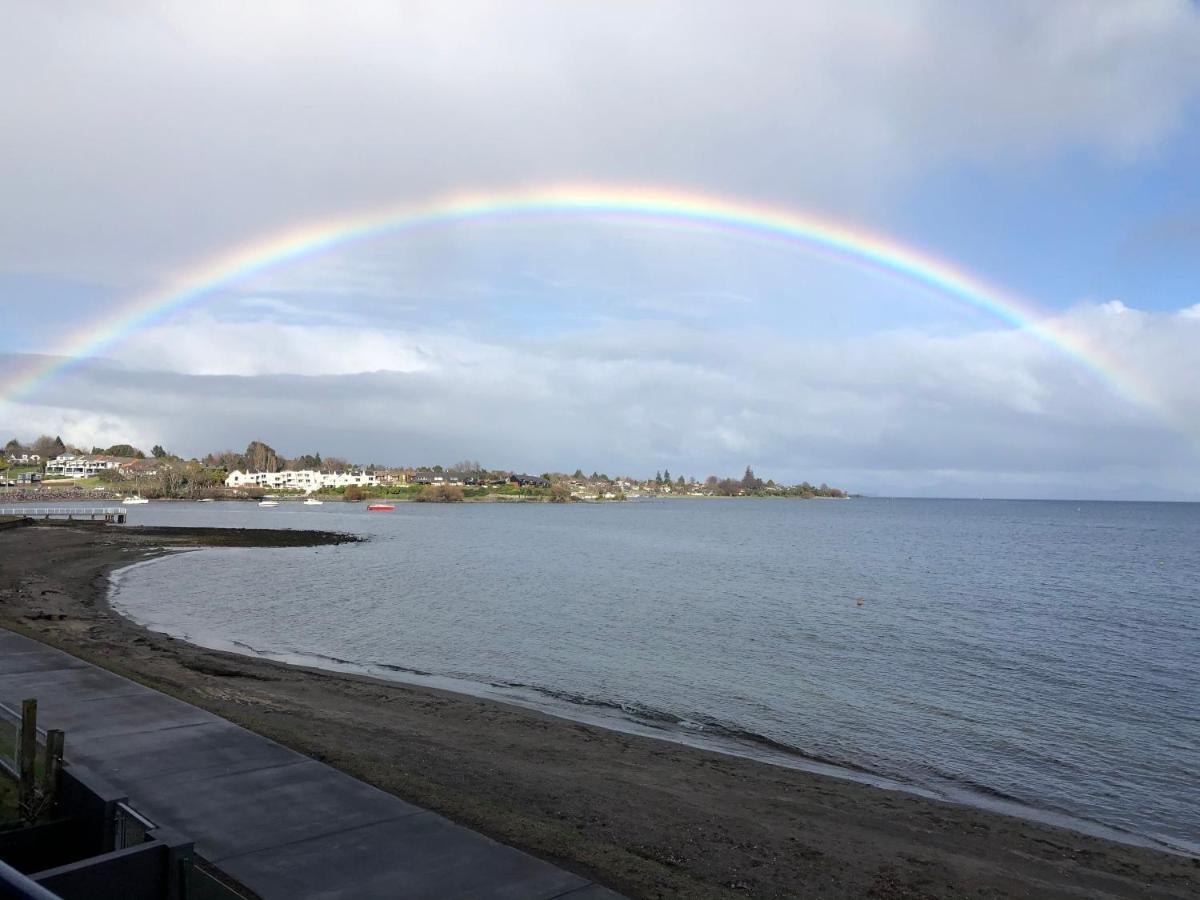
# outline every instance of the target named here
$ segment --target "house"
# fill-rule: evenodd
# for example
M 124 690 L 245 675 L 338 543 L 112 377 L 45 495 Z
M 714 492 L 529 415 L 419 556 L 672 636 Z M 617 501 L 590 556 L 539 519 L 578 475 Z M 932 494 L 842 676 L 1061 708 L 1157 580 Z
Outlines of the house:
M 159 474 L 160 464 L 160 460 L 154 458 L 133 460 L 125 464 L 121 468 L 122 474 L 130 478 L 141 477 L 153 477 Z
M 131 458 L 126 458 L 103 455 L 85 455 L 63 454 L 47 462 L 45 473 L 48 478 L 61 478 L 80 479 L 96 476 L 102 472 L 121 469 L 125 465 L 133 461 Z
M 364 472 L 324 473 L 313 470 L 288 470 L 277 472 L 245 472 L 236 469 L 227 476 L 225 486 L 233 488 L 253 486 L 274 489 L 297 490 L 311 492 L 326 487 L 375 486 L 379 482 L 374 474 Z
M 550 487 L 550 480 L 541 477 L 524 474 L 514 474 L 509 477 L 509 482 L 520 487 L 533 487 L 546 488 Z
M 23 453 L 18 454 L 14 452 L 7 457 L 7 461 L 10 466 L 28 466 L 39 465 L 41 461 L 41 456 L 37 454 Z
M 409 483 L 421 485 L 442 484 L 447 483 L 449 477 L 446 473 L 431 471 L 417 471 L 412 474 L 409 479 Z

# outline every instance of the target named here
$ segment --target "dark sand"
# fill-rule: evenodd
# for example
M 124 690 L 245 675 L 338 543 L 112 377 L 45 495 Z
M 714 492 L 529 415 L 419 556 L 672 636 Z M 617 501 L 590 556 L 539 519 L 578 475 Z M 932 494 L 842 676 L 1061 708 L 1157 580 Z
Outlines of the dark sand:
M 107 571 L 182 545 L 281 546 L 336 540 L 337 536 L 301 532 L 39 526 L 0 531 L 0 623 L 219 714 L 420 805 L 636 897 L 868 897 L 881 898 L 1004 897 L 1200 897 L 1200 861 L 1112 842 L 987 812 L 589 726 L 470 696 L 297 667 L 198 648 L 140 628 L 107 608 Z

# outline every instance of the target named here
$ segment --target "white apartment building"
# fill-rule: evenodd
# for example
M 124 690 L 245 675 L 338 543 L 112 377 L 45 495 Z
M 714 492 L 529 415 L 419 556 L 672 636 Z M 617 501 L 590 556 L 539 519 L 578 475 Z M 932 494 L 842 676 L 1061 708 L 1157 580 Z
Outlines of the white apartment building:
M 116 457 L 63 454 L 47 462 L 45 475 L 49 477 L 80 479 L 94 476 L 103 471 L 118 469 L 132 460 Z
M 268 473 L 264 472 L 245 472 L 236 469 L 227 476 L 225 485 L 232 488 L 250 486 L 274 489 L 299 490 L 309 492 L 325 487 L 372 486 L 379 484 L 376 476 L 365 472 L 323 473 L 313 470 L 292 470 Z

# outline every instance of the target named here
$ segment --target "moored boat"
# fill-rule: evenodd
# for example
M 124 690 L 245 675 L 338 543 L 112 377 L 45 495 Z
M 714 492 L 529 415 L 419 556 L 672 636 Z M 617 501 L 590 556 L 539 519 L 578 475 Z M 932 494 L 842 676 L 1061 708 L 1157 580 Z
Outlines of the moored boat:
M 279 502 L 274 500 L 263 500 L 258 503 L 259 507 L 270 508 L 279 506 Z
M 315 498 L 310 497 L 303 500 L 303 505 L 312 506 L 323 505 L 323 501 Z
M 136 495 L 134 495 L 123 498 L 122 503 L 126 505 L 135 505 L 148 504 L 149 500 Z
M 395 509 L 394 505 L 385 503 L 372 503 L 367 506 L 367 511 L 392 511 Z

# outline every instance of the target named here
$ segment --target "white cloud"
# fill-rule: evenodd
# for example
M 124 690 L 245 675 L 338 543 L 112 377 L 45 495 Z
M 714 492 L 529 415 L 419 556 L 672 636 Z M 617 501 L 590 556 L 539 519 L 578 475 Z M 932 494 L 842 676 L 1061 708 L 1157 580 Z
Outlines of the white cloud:
M 353 11 L 283 1 L 271 3 L 7 4 L 0 42 L 0 99 L 6 136 L 0 144 L 0 266 L 15 270 L 92 275 L 131 284 L 297 221 L 434 194 L 450 186 L 574 179 L 667 182 L 850 213 L 951 162 L 1020 165 L 1077 150 L 1127 161 L 1153 152 L 1200 90 L 1200 11 L 1186 0 L 1015 2 L 988 5 L 929 0 L 886 3 L 614 3 L 362 2 Z

